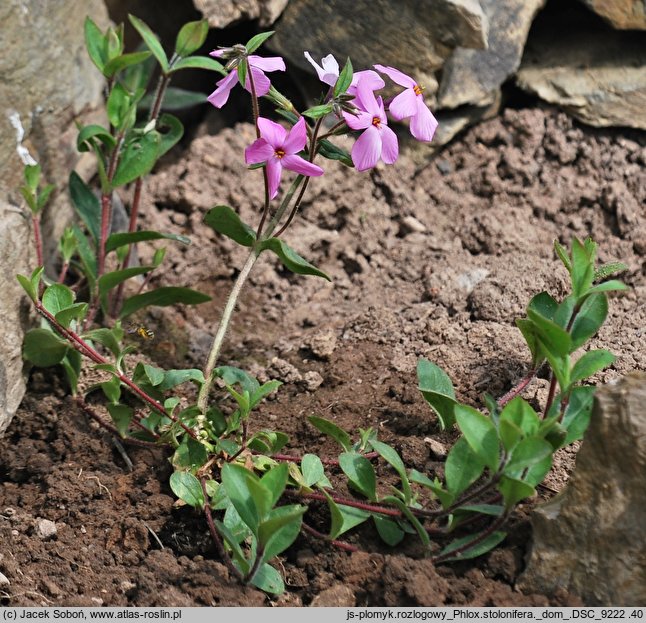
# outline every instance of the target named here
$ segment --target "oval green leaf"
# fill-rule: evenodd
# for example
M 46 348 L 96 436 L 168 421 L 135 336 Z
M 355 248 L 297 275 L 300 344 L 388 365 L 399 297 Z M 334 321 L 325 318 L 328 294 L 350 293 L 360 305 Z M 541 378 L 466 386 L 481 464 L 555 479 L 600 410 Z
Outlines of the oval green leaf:
M 60 363 L 65 356 L 69 348 L 67 343 L 51 331 L 43 328 L 29 330 L 25 335 L 23 346 L 23 357 L 37 366 L 42 367 L 49 367 Z
M 125 300 L 118 318 L 124 318 L 139 310 L 147 306 L 153 305 L 158 306 L 166 306 L 180 303 L 190 305 L 200 304 L 211 300 L 211 297 L 204 294 L 188 288 L 176 287 L 163 287 L 145 293 L 133 296 Z
M 204 223 L 217 232 L 223 234 L 243 246 L 250 247 L 256 242 L 256 235 L 254 230 L 240 219 L 239 215 L 230 207 L 225 205 L 218 205 L 208 211 L 204 218 Z
M 276 254 L 285 266 L 285 267 L 297 274 L 318 276 L 330 281 L 332 281 L 328 275 L 311 264 L 303 258 L 293 249 L 283 241 L 277 238 L 269 238 L 269 239 L 261 241 L 258 247 L 259 251 L 270 250 Z
M 170 478 L 170 487 L 175 495 L 189 505 L 195 508 L 202 508 L 204 504 L 204 495 L 200 481 L 192 474 L 187 472 L 174 472 Z

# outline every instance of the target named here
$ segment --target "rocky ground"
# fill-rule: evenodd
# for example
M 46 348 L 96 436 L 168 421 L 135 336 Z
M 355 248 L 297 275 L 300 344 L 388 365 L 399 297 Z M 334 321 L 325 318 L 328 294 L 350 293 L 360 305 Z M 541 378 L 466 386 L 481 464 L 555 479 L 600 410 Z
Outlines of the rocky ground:
M 624 261 L 630 269 L 622 276 L 631 290 L 612 297 L 608 320 L 593 343 L 618 355 L 616 363 L 594 379 L 603 384 L 633 370 L 646 370 L 643 336 L 646 323 L 646 137 L 634 131 L 589 129 L 550 108 L 508 109 L 502 116 L 475 127 L 428 162 L 404 155 L 397 164 L 361 175 L 330 163 L 323 177 L 312 181 L 310 196 L 286 238 L 302 255 L 332 276 L 332 281 L 294 276 L 269 258 L 259 262 L 242 299 L 221 360 L 284 383 L 277 395 L 263 405 L 251 426 L 276 428 L 290 434 L 289 452 L 331 454 L 333 449 L 306 421 L 309 414 L 323 415 L 352 432 L 371 426 L 400 452 L 408 466 L 429 473 L 438 473 L 455 434 L 443 431 L 416 388 L 415 366 L 419 357 L 429 358 L 449 372 L 460 400 L 479 406 L 484 391 L 499 397 L 526 374 L 529 358 L 513 319 L 521 316 L 530 297 L 543 289 L 562 296 L 567 276 L 551 250 L 555 238 L 568 246 L 572 236 L 592 236 L 599 244 L 600 261 Z M 171 468 L 161 450 L 127 449 L 134 466 L 131 472 L 110 439 L 76 409 L 55 373 L 36 371 L 20 411 L 0 444 L 0 570 L 8 582 L 0 585 L 0 596 L 5 605 L 449 605 L 573 605 L 581 602 L 575 594 L 525 594 L 515 589 L 531 537 L 527 517 L 535 500 L 518 508 L 503 546 L 478 560 L 435 567 L 421 557 L 413 539 L 397 549 L 386 548 L 371 531 L 356 530 L 347 539 L 364 551 L 349 555 L 309 536 L 301 536 L 277 563 L 286 578 L 287 592 L 275 601 L 258 591 L 233 585 L 215 553 L 202 520 L 187 508 L 177 508 L 167 483 Z M 214 296 L 211 303 L 183 310 L 154 309 L 142 320 L 157 334 L 154 340 L 137 346 L 161 366 L 202 366 L 212 331 L 244 253 L 201 224 L 205 212 L 215 204 L 228 203 L 252 224 L 261 198 L 260 173 L 246 173 L 240 153 L 254 137 L 251 126 L 242 124 L 213 136 L 197 136 L 182 155 L 148 179 L 141 226 L 189 235 L 192 246 L 170 248 L 160 284 L 192 286 Z M 563 449 L 539 494 L 545 499 L 561 488 L 573 466 L 576 448 Z M 523 395 L 538 405 L 545 399 L 548 380 L 539 377 Z M 324 530 L 324 514 L 313 514 Z M 143 261 L 153 250 L 140 248 Z

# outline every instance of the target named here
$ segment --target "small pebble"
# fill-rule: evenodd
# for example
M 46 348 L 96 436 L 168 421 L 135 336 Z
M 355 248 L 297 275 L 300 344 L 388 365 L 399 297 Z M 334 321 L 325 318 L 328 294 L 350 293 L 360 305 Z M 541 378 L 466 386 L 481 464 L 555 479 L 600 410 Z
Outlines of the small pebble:
M 431 453 L 437 458 L 445 458 L 448 453 L 446 445 L 430 437 L 425 437 L 424 442 L 428 447 Z
M 55 522 L 45 519 L 38 519 L 37 522 L 36 530 L 38 537 L 44 540 L 55 536 L 57 532 L 57 528 Z
M 0 586 L 8 586 L 10 585 L 10 581 L 4 574 L 0 572 Z

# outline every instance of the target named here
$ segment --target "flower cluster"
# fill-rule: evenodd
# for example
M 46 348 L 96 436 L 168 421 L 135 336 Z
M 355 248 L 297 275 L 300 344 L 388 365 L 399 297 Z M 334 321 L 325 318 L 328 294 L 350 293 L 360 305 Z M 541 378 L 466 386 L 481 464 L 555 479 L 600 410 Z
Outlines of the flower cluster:
M 351 151 L 352 162 L 359 172 L 374 168 L 380 160 L 387 164 L 393 164 L 400 154 L 396 133 L 388 126 L 387 111 L 395 121 L 409 120 L 411 133 L 418 141 L 431 142 L 438 124 L 424 100 L 423 88 L 411 77 L 393 67 L 376 64 L 373 69 L 354 72 L 341 108 L 332 108 L 350 129 L 361 132 Z M 272 200 L 277 194 L 283 167 L 309 177 L 323 175 L 323 169 L 297 154 L 305 148 L 308 132 L 302 115 L 289 132 L 277 123 L 263 117 L 257 119 L 259 138 L 244 151 L 246 164 L 265 164 L 270 196 Z M 272 84 L 264 72 L 285 71 L 285 63 L 281 57 L 264 58 L 232 50 L 215 50 L 211 55 L 221 58 L 235 58 L 229 63 L 230 69 L 246 58 L 253 85 L 246 76 L 245 89 L 259 97 L 268 94 Z M 332 100 L 340 74 L 339 64 L 331 54 L 324 57 L 320 65 L 305 51 L 305 56 L 315 69 L 320 80 L 331 88 L 326 101 Z M 217 89 L 207 98 L 218 109 L 225 104 L 238 78 L 238 72 L 233 70 L 217 84 Z M 387 104 L 375 93 L 386 86 L 382 74 L 404 89 Z

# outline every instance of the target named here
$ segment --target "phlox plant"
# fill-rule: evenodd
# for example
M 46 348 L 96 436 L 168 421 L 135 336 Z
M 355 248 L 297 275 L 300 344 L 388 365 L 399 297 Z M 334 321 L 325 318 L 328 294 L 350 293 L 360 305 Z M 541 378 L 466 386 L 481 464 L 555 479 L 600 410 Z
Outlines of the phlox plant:
M 395 548 L 409 533 L 417 536 L 435 563 L 471 558 L 485 553 L 505 538 L 504 525 L 517 503 L 530 497 L 549 470 L 555 450 L 582 437 L 590 416 L 593 388 L 580 383 L 614 361 L 606 350 L 590 350 L 574 361 L 573 356 L 598 330 L 607 316 L 607 292 L 625 287 L 608 276 L 625 268 L 621 263 L 595 268 L 596 244 L 574 239 L 569 251 L 556 242 L 555 249 L 571 278 L 571 293 L 559 302 L 546 292 L 534 296 L 518 325 L 528 345 L 531 361 L 529 375 L 499 400 L 485 395 L 486 413 L 459 402 L 449 377 L 431 361 L 418 362 L 418 387 L 443 428 L 459 428 L 460 436 L 448 455 L 443 476 L 407 469 L 404 458 L 371 429 L 349 433 L 323 417 L 310 416 L 309 424 L 338 443 L 340 454 L 332 458 L 284 453 L 288 436 L 257 423 L 250 415 L 281 383 L 273 380 L 263 384 L 243 370 L 219 362 L 221 350 L 239 295 L 254 265 L 265 252 L 274 253 L 288 270 L 298 274 L 330 278 L 289 246 L 284 237 L 297 214 L 312 177 L 322 177 L 333 162 L 362 171 L 398 160 L 398 139 L 388 122 L 406 120 L 415 139 L 430 142 L 438 125 L 414 79 L 392 67 L 381 65 L 355 72 L 349 58 L 342 68 L 330 54 L 319 64 L 306 52 L 326 91 L 316 105 L 300 113 L 271 83 L 268 73 L 287 70 L 283 58 L 257 56 L 256 51 L 273 33 L 261 33 L 246 43 L 212 51 L 211 58 L 192 55 L 206 40 L 206 22 L 194 22 L 182 27 L 170 60 L 150 28 L 135 17 L 129 18 L 148 49 L 124 55 L 122 27 L 102 33 L 90 20 L 85 24 L 88 53 L 107 79 L 109 127 L 87 126 L 79 129 L 78 149 L 96 153 L 100 200 L 75 172 L 70 177 L 70 195 L 80 218 L 61 238 L 61 271 L 56 281 L 45 275 L 40 253 L 34 273 L 17 277 L 45 322 L 25 336 L 24 356 L 38 366 L 62 365 L 81 409 L 126 443 L 169 448 L 174 469 L 169 486 L 183 504 L 203 513 L 219 557 L 236 580 L 275 594 L 285 590 L 281 575 L 271 563 L 304 531 L 350 552 L 357 549 L 339 537 L 370 521 L 385 543 Z M 224 307 L 204 368 L 165 370 L 143 362 L 132 363 L 133 345 L 124 345 L 123 319 L 149 305 L 197 304 L 208 298 L 188 288 L 148 288 L 150 274 L 163 262 L 164 248 L 158 249 L 150 266 L 131 263 L 136 242 L 168 239 L 187 245 L 190 241 L 176 234 L 137 230 L 136 221 L 142 178 L 179 138 L 182 126 L 175 117 L 160 113 L 171 76 L 181 68 L 202 68 L 222 75 L 208 101 L 223 108 L 236 85 L 249 92 L 256 137 L 241 156 L 265 188 L 256 225 L 243 222 L 233 207 L 217 204 L 203 217 L 206 225 L 249 250 Z M 110 232 L 112 193 L 133 184 L 129 231 Z M 27 167 L 22 191 L 36 222 L 52 188 L 39 189 L 40 169 Z M 540 413 L 518 395 L 545 366 L 551 377 L 549 398 Z M 102 381 L 80 393 L 78 378 L 83 357 L 105 375 Z M 161 74 L 146 117 L 141 116 L 152 59 L 156 60 Z M 309 508 L 326 505 L 328 525 L 315 527 L 308 520 Z M 380 93 L 387 79 L 404 88 L 388 102 Z M 377 481 L 376 462 L 390 466 L 390 488 Z M 357 137 L 349 153 L 334 142 L 335 136 L 349 133 Z M 103 394 L 104 414 L 85 400 L 90 392 Z M 131 278 L 146 275 L 136 294 L 127 294 Z M 274 109 L 274 119 L 260 113 L 261 97 Z M 142 326 L 139 335 L 150 337 Z

